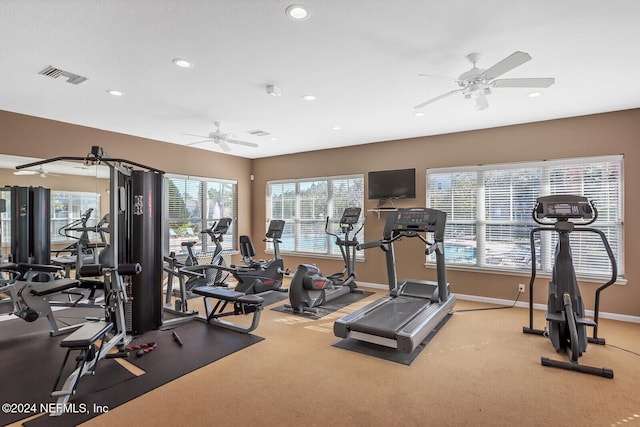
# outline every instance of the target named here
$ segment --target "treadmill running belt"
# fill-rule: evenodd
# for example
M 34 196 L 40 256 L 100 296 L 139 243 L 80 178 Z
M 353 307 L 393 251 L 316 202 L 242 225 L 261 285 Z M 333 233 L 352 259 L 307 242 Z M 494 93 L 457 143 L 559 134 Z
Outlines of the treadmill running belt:
M 404 297 L 400 296 L 390 300 L 386 303 L 374 309 L 361 318 L 349 324 L 350 330 L 392 339 L 395 339 L 395 334 L 399 330 L 431 303 L 428 299 Z

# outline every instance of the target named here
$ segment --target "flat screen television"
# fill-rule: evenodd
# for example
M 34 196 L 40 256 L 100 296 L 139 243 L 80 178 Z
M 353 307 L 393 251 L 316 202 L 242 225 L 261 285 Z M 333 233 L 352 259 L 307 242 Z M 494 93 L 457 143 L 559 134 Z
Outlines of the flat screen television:
M 415 198 L 415 169 L 403 169 L 400 170 L 372 171 L 368 173 L 368 199 L 373 200 Z

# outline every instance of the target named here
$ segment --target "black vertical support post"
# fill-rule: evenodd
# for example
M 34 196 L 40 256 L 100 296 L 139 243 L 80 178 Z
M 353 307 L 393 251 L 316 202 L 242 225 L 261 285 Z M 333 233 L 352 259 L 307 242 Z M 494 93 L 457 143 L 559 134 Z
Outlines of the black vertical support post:
M 29 229 L 29 191 L 28 187 L 23 187 L 15 186 L 11 188 L 11 251 L 13 263 L 25 263 L 29 262 L 29 242 L 30 238 Z
M 131 203 L 130 209 L 131 227 L 132 261 L 140 263 L 143 271 L 138 275 L 133 277 L 133 305 L 132 332 L 136 335 L 148 330 L 159 328 L 162 324 L 162 281 L 163 277 L 162 234 L 162 211 L 163 183 L 161 174 L 154 172 L 132 171 L 132 180 Z
M 51 251 L 50 213 L 50 189 L 41 187 L 31 187 L 29 192 L 30 206 L 30 251 L 33 263 L 37 264 L 50 265 Z

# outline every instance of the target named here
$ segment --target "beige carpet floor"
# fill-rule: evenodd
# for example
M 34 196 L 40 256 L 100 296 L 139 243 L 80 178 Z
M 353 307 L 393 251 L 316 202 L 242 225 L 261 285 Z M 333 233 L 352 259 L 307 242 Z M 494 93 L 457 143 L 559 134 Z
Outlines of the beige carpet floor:
M 384 294 L 382 290 L 368 289 L 377 293 L 332 315 L 316 320 L 265 309 L 259 327 L 254 333 L 267 339 L 248 348 L 195 371 L 89 421 L 84 426 L 120 425 L 155 426 L 165 425 L 204 426 L 478 426 L 595 426 L 640 425 L 640 356 L 612 346 L 618 346 L 640 354 L 640 325 L 601 319 L 598 335 L 607 339 L 608 346 L 590 345 L 580 363 L 614 369 L 615 379 L 608 379 L 540 366 L 540 356 L 562 359 L 546 337 L 522 334 L 522 328 L 528 321 L 528 311 L 522 308 L 456 313 L 410 366 L 395 363 L 332 347 L 337 340 L 332 331 L 334 320 Z M 455 308 L 459 310 L 491 305 L 459 300 Z M 536 327 L 544 327 L 544 311 L 536 313 Z

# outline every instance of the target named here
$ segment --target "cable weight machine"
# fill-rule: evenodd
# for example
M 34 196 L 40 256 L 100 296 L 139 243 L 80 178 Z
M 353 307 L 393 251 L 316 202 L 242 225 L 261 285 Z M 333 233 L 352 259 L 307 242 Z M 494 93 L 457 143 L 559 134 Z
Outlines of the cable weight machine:
M 61 341 L 61 347 L 67 348 L 67 358 L 71 350 L 80 351 L 75 369 L 64 382 L 61 389 L 57 389 L 64 366 L 64 362 L 51 395 L 57 399 L 58 407 L 63 408 L 75 391 L 79 378 L 88 373 L 94 373 L 97 362 L 103 358 L 126 357 L 125 347 L 131 340 L 129 333 L 138 335 L 150 330 L 159 328 L 162 324 L 162 229 L 163 171 L 131 161 L 108 156 L 101 147 L 92 146 L 90 153 L 83 157 L 63 156 L 17 166 L 17 170 L 60 161 L 77 161 L 89 165 L 106 165 L 110 171 L 109 192 L 109 202 L 110 208 L 108 256 L 105 265 L 85 265 L 80 273 L 85 277 L 91 275 L 104 277 L 106 303 L 105 320 L 88 323 Z M 113 347 L 119 349 L 118 353 L 108 354 Z M 101 341 L 100 347 L 96 348 L 96 341 Z

